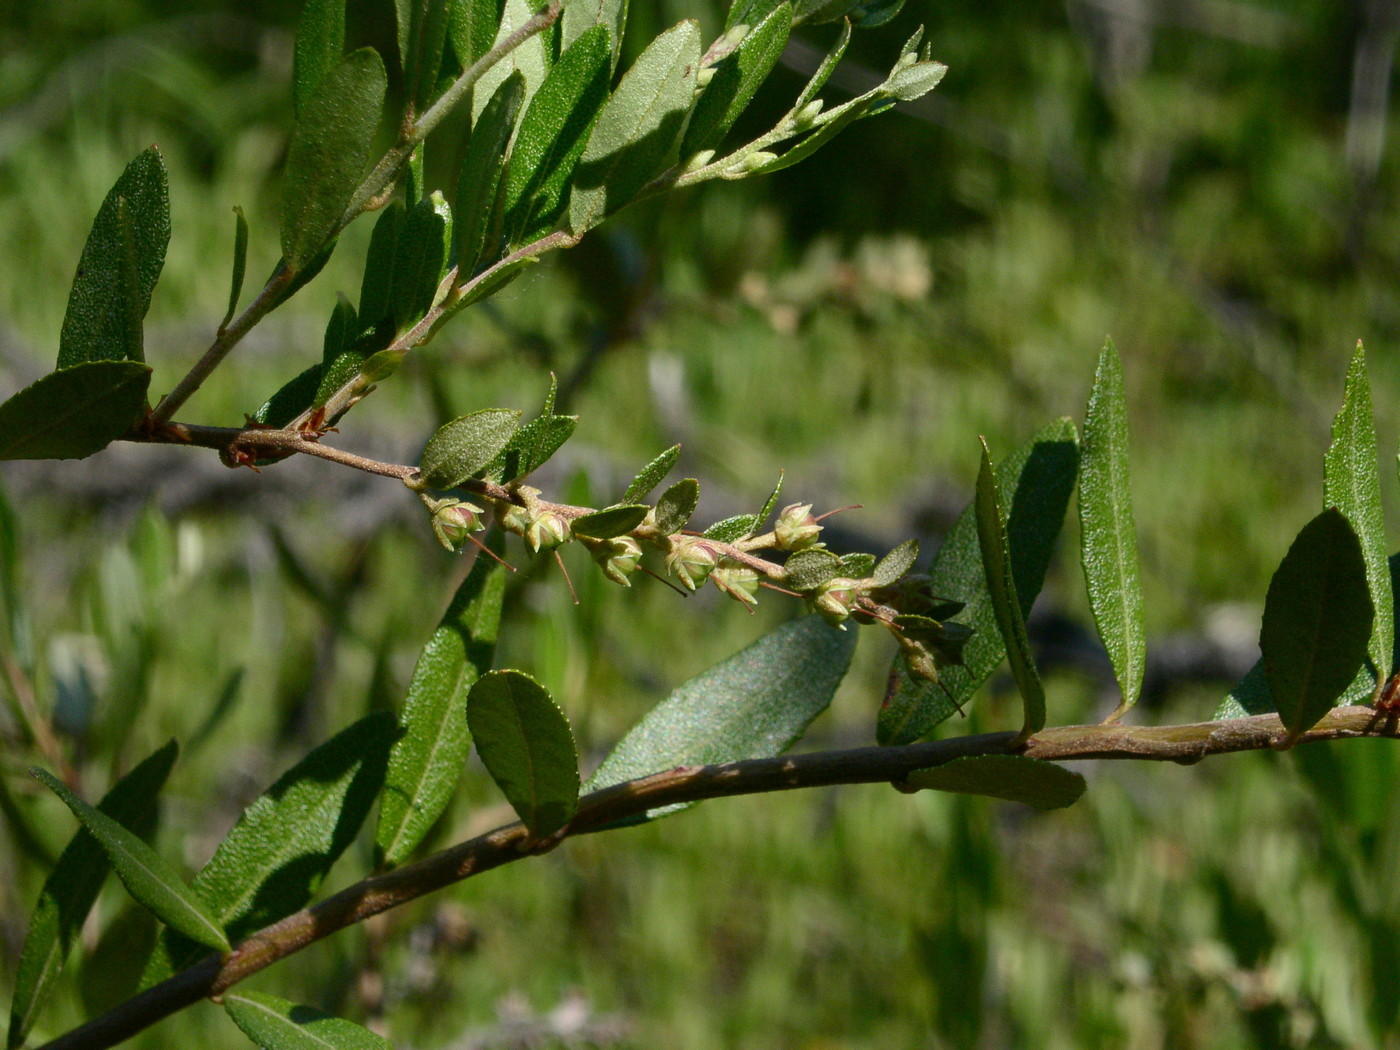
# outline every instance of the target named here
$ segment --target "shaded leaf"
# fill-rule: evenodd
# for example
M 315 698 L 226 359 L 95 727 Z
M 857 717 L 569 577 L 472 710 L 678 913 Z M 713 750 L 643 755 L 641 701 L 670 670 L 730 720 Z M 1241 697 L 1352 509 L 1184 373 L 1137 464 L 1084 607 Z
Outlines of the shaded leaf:
M 505 195 L 505 232 L 510 246 L 531 242 L 552 229 L 561 214 L 570 178 L 587 143 L 589 132 L 607 98 L 612 55 L 607 28 L 599 24 L 581 35 L 563 54 L 529 103 L 513 148 Z
M 635 503 L 644 500 L 674 466 L 679 456 L 681 446 L 677 444 L 665 450 L 639 472 L 628 487 L 622 498 L 622 503 Z
M 794 105 L 794 110 L 800 110 L 812 101 L 816 99 L 842 58 L 850 42 L 852 28 L 850 22 L 846 20 L 842 26 L 840 34 L 836 42 L 822 61 L 813 75 L 805 86 Z
M 294 127 L 288 151 L 282 194 L 281 249 L 287 265 L 298 271 L 309 264 L 339 230 L 340 221 L 363 176 L 382 113 L 387 83 L 382 61 L 372 48 L 362 48 L 346 56 L 321 82 L 308 99 Z
M 573 519 L 572 528 L 573 534 L 599 539 L 606 539 L 629 533 L 644 520 L 650 508 L 644 505 L 621 505 L 608 508 Z
M 449 17 L 448 36 L 455 55 L 464 68 L 473 64 L 490 50 L 497 30 L 498 14 L 497 0 L 453 0 Z
M 86 362 L 142 360 L 141 324 L 162 269 L 170 234 L 170 221 L 166 170 L 159 150 L 153 145 L 133 159 L 113 186 L 100 207 L 79 260 L 61 331 L 57 368 L 64 369 Z
M 982 443 L 982 461 L 977 483 L 976 508 L 979 542 L 992 609 L 1000 629 L 1012 672 L 1022 696 L 1024 716 L 1023 727 L 1017 739 L 1020 743 L 1045 726 L 1046 714 L 1044 692 L 1030 649 L 1021 602 L 1016 592 L 1005 519 L 1001 506 L 1001 499 L 989 451 L 984 438 Z
M 428 442 L 420 461 L 423 484 L 430 488 L 443 489 L 454 487 L 485 468 L 506 448 L 520 427 L 518 410 L 486 409 L 457 418 L 441 427 Z
M 471 742 L 464 711 L 468 688 L 492 665 L 505 588 L 505 568 L 486 556 L 479 556 L 417 660 L 400 720 L 402 734 L 390 752 L 376 835 L 376 859 L 380 866 L 398 866 L 413 852 L 446 807 L 465 765 Z
M 525 84 L 524 99 L 528 101 L 540 87 L 548 73 L 550 65 L 551 34 L 544 32 L 533 35 L 522 43 L 483 74 L 474 86 L 472 117 L 473 126 L 477 123 L 486 102 L 494 93 L 499 85 L 513 73 L 520 72 Z M 532 0 L 505 0 L 492 46 L 502 42 L 536 14 Z
M 907 574 L 918 558 L 919 546 L 916 540 L 911 539 L 902 543 L 887 554 L 875 567 L 871 576 L 876 586 L 886 586 L 894 583 Z
M 843 568 L 842 559 L 829 550 L 813 548 L 796 552 L 790 555 L 785 564 L 786 575 L 785 584 L 794 590 L 803 592 L 815 590 L 842 572 Z
M 120 879 L 132 897 L 169 926 L 204 945 L 223 951 L 230 950 L 229 942 L 212 910 L 190 886 L 140 838 L 111 817 L 94 808 L 71 792 L 59 779 L 43 769 L 31 769 L 30 773 L 56 794 L 99 842 Z
M 411 0 L 411 23 L 408 40 L 409 56 L 405 64 L 405 81 L 411 88 L 411 100 L 417 113 L 424 112 L 436 97 L 450 20 L 449 0 Z
M 406 219 L 407 209 L 401 200 L 393 200 L 383 209 L 375 223 L 367 252 L 360 293 L 358 316 L 363 330 L 372 329 L 392 312 L 391 292 L 395 285 L 395 269 L 399 256 L 398 244 Z
M 526 270 L 540 263 L 539 256 L 526 256 L 496 268 L 489 275 L 475 285 L 453 304 L 451 313 L 494 295 L 521 275 Z
M 629 202 L 639 190 L 672 162 L 684 122 L 694 102 L 695 79 L 701 54 L 698 24 L 687 19 L 656 38 L 635 61 L 601 111 L 575 172 L 567 225 L 574 234 L 580 235 Z
M 506 168 L 507 148 L 515 129 L 515 122 L 525 91 L 524 78 L 517 73 L 503 80 L 485 106 L 469 137 L 457 187 L 457 251 L 459 283 L 472 276 L 487 247 L 488 236 L 496 222 L 502 175 Z
M 393 1050 L 387 1040 L 352 1022 L 263 993 L 239 991 L 223 993 L 220 1000 L 226 1012 L 243 1033 L 262 1050 Z
M 880 710 L 876 736 L 881 744 L 901 744 L 920 739 L 964 704 L 1003 660 L 1005 650 L 985 585 L 974 504 L 968 506 L 948 533 L 929 570 L 928 592 L 966 603 L 956 620 L 974 629 L 963 651 L 964 664 L 940 669 L 941 686 L 911 676 L 901 660 L 896 660 L 890 693 Z M 999 490 L 1011 495 L 1007 527 L 1016 592 L 1027 616 L 1043 582 L 1077 477 L 1079 450 L 1074 424 L 1067 418 L 1043 428 L 999 465 L 996 472 Z
M 485 475 L 503 484 L 525 477 L 544 464 L 573 435 L 579 417 L 551 415 L 547 409 L 545 414 L 520 427 L 505 448 L 485 471 Z
M 784 624 L 747 648 L 686 682 L 656 706 L 621 740 L 583 788 L 591 791 L 683 765 L 712 764 L 775 756 L 789 748 L 828 705 L 847 670 L 856 644 L 857 632 L 833 629 L 815 615 Z M 672 809 L 653 810 L 643 819 L 652 819 Z
M 1374 619 L 1361 544 L 1347 519 L 1337 508 L 1330 508 L 1309 522 L 1297 536 L 1270 582 L 1260 636 L 1261 659 L 1269 689 L 1291 742 L 1317 722 L 1349 685 L 1365 657 Z
M 241 208 L 235 206 L 233 210 L 236 216 L 234 255 L 231 273 L 229 302 L 226 314 L 220 325 L 220 330 L 224 330 L 235 315 L 246 272 L 246 264 L 249 233 L 249 226 Z
M 84 827 L 70 840 L 45 881 L 26 934 L 16 971 L 7 1042 L 8 1050 L 22 1046 L 40 1010 L 47 1001 L 68 954 L 89 913 L 110 868 L 105 851 Z M 143 840 L 149 838 L 157 826 L 158 797 L 179 751 L 173 740 L 138 764 L 110 790 L 97 806 L 98 810 Z
M 568 49 L 581 36 L 595 26 L 602 26 L 608 30 L 611 52 L 610 71 L 616 67 L 627 18 L 628 0 L 570 0 L 565 6 L 561 21 L 561 49 Z
M 293 95 L 295 114 L 299 116 L 326 75 L 339 64 L 343 52 L 345 29 L 345 0 L 308 0 L 303 6 L 296 30 L 293 64 Z
M 313 404 L 321 385 L 323 365 L 318 363 L 309 367 L 285 384 L 252 414 L 254 421 L 275 428 L 284 427 Z
M 1332 427 L 1332 442 L 1324 461 L 1324 506 L 1335 507 L 1345 515 L 1358 536 L 1366 565 L 1367 582 L 1376 617 L 1367 650 L 1377 678 L 1389 678 L 1392 649 L 1395 641 L 1394 602 L 1388 565 L 1372 399 L 1363 346 L 1358 343 L 1348 370 L 1345 399 Z
M 1082 444 L 1079 507 L 1082 564 L 1091 610 L 1119 686 L 1122 700 L 1108 720 L 1116 721 L 1134 705 L 1142 687 L 1146 650 L 1142 587 L 1140 579 L 1127 450 L 1127 423 L 1121 361 L 1111 339 L 1101 351 L 1085 418 Z
M 905 781 L 914 787 L 985 796 L 1022 803 L 1042 810 L 1064 808 L 1076 802 L 1086 790 L 1086 778 L 1058 764 L 1019 755 L 983 755 L 958 758 L 943 765 L 910 773 Z
M 408 210 L 398 239 L 390 301 L 395 320 L 395 334 L 402 334 L 414 326 L 431 308 L 437 291 L 448 270 L 451 253 L 453 224 L 451 211 L 441 194 L 435 192 Z
M 360 328 L 360 321 L 353 306 L 344 295 L 339 294 L 323 340 L 323 355 L 316 391 L 307 407 L 323 405 L 330 396 L 359 371 L 365 355 L 356 339 Z
M 506 670 L 484 673 L 470 689 L 467 700 L 467 721 L 479 754 L 488 771 L 532 835 L 546 836 L 565 826 L 575 813 L 579 790 L 578 754 L 566 715 L 544 688 L 520 671 Z
M 697 151 L 716 147 L 750 103 L 758 89 L 774 68 L 784 49 L 792 23 L 792 9 L 789 3 L 780 3 L 749 31 L 737 48 L 714 66 L 711 78 L 697 102 L 686 130 L 681 152 L 683 158 Z
M 51 373 L 0 404 L 0 459 L 80 459 L 97 452 L 127 432 L 139 419 L 147 405 L 146 394 L 151 379 L 151 367 L 136 361 L 90 361 Z
M 698 481 L 694 479 L 683 479 L 670 486 L 661 496 L 654 509 L 654 523 L 657 530 L 664 535 L 671 535 L 684 527 L 694 513 L 698 503 L 699 493 Z

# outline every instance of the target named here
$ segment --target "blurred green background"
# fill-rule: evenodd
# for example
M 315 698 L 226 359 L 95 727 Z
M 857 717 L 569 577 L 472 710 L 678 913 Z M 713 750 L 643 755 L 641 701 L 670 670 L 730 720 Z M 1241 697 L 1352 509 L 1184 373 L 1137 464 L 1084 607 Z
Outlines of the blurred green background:
M 763 181 L 707 186 L 639 206 L 454 324 L 342 424 L 341 446 L 405 463 L 442 419 L 489 405 L 534 409 L 553 369 L 580 429 L 543 476 L 551 494 L 608 502 L 653 453 L 678 440 L 710 520 L 757 506 L 782 468 L 791 500 L 865 509 L 838 517 L 842 547 L 880 551 L 912 534 L 931 549 L 970 494 L 980 433 L 1003 455 L 1049 418 L 1082 415 L 1097 350 L 1111 333 L 1125 359 L 1152 672 L 1136 721 L 1205 720 L 1249 661 L 1268 575 L 1321 498 L 1321 462 L 1354 341 L 1367 343 L 1389 499 L 1394 503 L 1400 216 L 1390 85 L 1400 17 L 1385 0 L 1080 0 L 1012 3 L 911 0 L 894 25 L 859 35 L 827 97 L 863 90 L 920 22 L 951 72 L 931 97 L 851 129 L 816 159 Z M 1364 742 L 1187 767 L 1094 766 L 1086 800 L 1061 814 L 874 787 L 710 803 L 668 822 L 577 841 L 549 857 L 485 876 L 326 942 L 256 979 L 256 986 L 345 1014 L 413 1047 L 585 1046 L 708 1048 L 1400 1046 L 1400 824 L 1393 745 Z M 4 465 L 17 556 L 3 635 L 4 688 L 32 691 L 90 798 L 171 734 L 185 747 L 167 794 L 161 852 L 195 869 L 249 800 L 300 753 L 368 708 L 397 703 L 420 646 L 465 567 L 442 553 L 406 492 L 317 461 L 232 473 L 199 450 L 119 447 L 78 463 Z M 290 121 L 291 30 L 297 5 L 267 1 L 85 0 L 0 10 L 0 385 L 6 395 L 49 369 L 77 255 L 101 198 L 130 157 L 157 141 L 170 168 L 174 237 L 145 331 L 159 392 L 198 357 L 224 310 L 236 204 L 253 223 L 250 281 L 276 262 L 278 172 Z M 543 562 L 516 589 L 500 660 L 536 674 L 566 705 L 590 767 L 651 702 L 796 610 L 771 594 L 756 618 L 708 594 L 685 601 L 658 585 L 615 589 L 579 559 L 570 563 L 581 605 Z M 318 356 L 336 290 L 356 294 L 367 229 L 351 228 L 323 276 L 256 331 L 181 418 L 230 426 Z M 6 709 L 0 717 L 0 984 L 7 987 L 46 863 L 73 830 L 67 814 L 23 774 L 44 759 Z M 1116 702 L 1090 635 L 1070 522 L 1034 623 L 1057 723 L 1099 719 Z M 144 925 L 110 887 L 38 1035 L 54 1035 L 127 993 Z M 835 704 L 803 747 L 869 743 L 890 651 L 871 636 Z M 834 32 L 802 30 L 746 121 L 754 129 L 784 109 Z M 509 815 L 474 761 L 438 844 L 489 828 Z M 245 1045 L 221 1011 L 198 1006 L 133 1045 Z M 718 3 L 635 3 L 629 50 L 685 15 L 718 32 Z M 996 679 L 954 733 L 1012 726 L 1014 700 Z M 350 34 L 392 52 L 389 4 L 355 2 Z M 331 889 L 364 872 L 366 848 L 340 862 Z M 454 158 L 448 135 L 428 165 L 445 182 Z

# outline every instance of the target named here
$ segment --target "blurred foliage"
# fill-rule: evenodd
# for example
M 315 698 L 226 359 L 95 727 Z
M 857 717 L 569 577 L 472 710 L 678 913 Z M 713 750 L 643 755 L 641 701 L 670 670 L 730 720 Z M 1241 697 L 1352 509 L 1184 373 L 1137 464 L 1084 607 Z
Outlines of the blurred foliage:
M 581 429 L 548 482 L 563 497 L 615 499 L 636 467 L 676 439 L 686 443 L 682 468 L 742 510 L 761 500 L 781 466 L 792 498 L 868 508 L 836 520 L 883 543 L 943 529 L 971 494 L 979 432 L 1002 454 L 1058 414 L 1081 415 L 1099 345 L 1111 331 L 1124 358 L 1150 644 L 1230 618 L 1220 602 L 1260 603 L 1271 569 L 1321 498 L 1321 457 L 1354 339 L 1368 343 L 1382 448 L 1394 449 L 1400 180 L 1387 89 L 1396 37 L 1383 5 L 1312 0 L 1084 0 L 1010 4 L 911 1 L 893 27 L 855 39 L 851 56 L 872 68 L 920 21 L 951 72 L 939 91 L 897 117 L 854 125 L 818 163 L 646 204 L 454 326 L 348 422 L 343 440 L 413 454 L 439 422 L 486 404 L 533 408 L 552 368 Z M 1393 746 L 1366 742 L 1182 768 L 1098 767 L 1079 806 L 1052 816 L 962 799 L 864 789 L 710 803 L 664 824 L 584 840 L 505 877 L 489 876 L 333 940 L 254 983 L 364 1021 L 413 1046 L 506 1046 L 513 1031 L 575 1023 L 602 1045 L 697 1047 L 1379 1047 L 1396 1045 L 1395 870 L 1400 841 Z M 90 798 L 171 734 L 185 745 L 166 797 L 164 853 L 197 865 L 249 799 L 309 745 L 403 693 L 413 658 L 460 574 L 385 481 L 351 485 L 322 463 L 301 471 L 300 501 L 265 474 L 197 469 L 198 449 L 144 466 L 147 449 L 120 448 L 82 465 L 5 468 L 21 551 L 0 631 L 6 689 L 31 687 Z M 156 140 L 170 163 L 174 237 L 146 329 L 159 392 L 193 361 L 224 309 L 236 203 L 249 213 L 253 279 L 275 263 L 276 172 L 290 125 L 291 3 L 89 0 L 5 6 L 0 21 L 0 359 L 6 392 L 36 376 L 55 348 L 67 288 L 93 212 L 129 156 Z M 537 676 L 566 706 L 591 768 L 604 749 L 675 683 L 747 644 L 780 612 L 771 601 L 755 616 L 655 587 L 622 594 L 580 567 L 578 608 L 543 562 L 515 591 L 500 658 Z M 354 291 L 367 230 L 349 230 L 322 278 L 260 329 L 186 413 L 206 423 L 233 423 L 320 354 L 321 325 L 338 289 Z M 21 772 L 41 756 L 9 715 L 0 716 L 0 974 L 7 985 L 44 865 L 72 824 Z M 51 1034 L 123 993 L 121 961 L 146 932 L 110 887 L 74 968 L 76 988 L 44 1018 Z M 887 654 L 870 643 L 810 746 L 868 742 Z M 1091 670 L 1047 673 L 1051 721 L 1091 719 L 1108 709 Z M 476 764 L 437 842 L 483 830 L 506 817 Z M 134 1044 L 243 1045 L 227 1019 L 200 1007 Z M 1138 719 L 1207 718 L 1230 682 L 1178 686 Z M 636 4 L 633 44 L 685 14 L 721 24 L 713 3 Z M 1074 621 L 1085 616 L 1072 565 L 1058 566 L 1042 602 Z M 1015 705 L 994 686 L 958 731 L 1012 726 Z M 791 90 L 832 32 L 803 30 L 785 58 Z M 391 21 L 352 4 L 352 41 L 389 41 Z M 854 68 L 828 94 L 864 89 Z

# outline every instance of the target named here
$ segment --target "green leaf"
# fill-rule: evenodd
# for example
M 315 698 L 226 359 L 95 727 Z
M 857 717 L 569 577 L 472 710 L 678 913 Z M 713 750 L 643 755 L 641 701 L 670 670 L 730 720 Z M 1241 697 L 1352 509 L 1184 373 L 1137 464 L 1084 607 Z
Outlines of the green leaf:
M 606 27 L 598 25 L 583 33 L 561 57 L 529 103 L 512 151 L 504 203 L 506 240 L 511 246 L 532 242 L 550 230 L 560 217 L 570 179 L 586 145 L 594 121 L 608 97 L 612 52 Z
M 885 89 L 889 95 L 901 101 L 913 101 L 937 87 L 947 73 L 947 65 L 936 61 L 921 61 L 912 64 L 896 71 L 886 82 Z
M 728 543 L 732 543 L 755 531 L 760 522 L 758 515 L 744 514 L 727 518 L 713 524 L 702 532 L 705 537 Z
M 784 483 L 784 472 L 780 471 L 778 479 L 773 490 L 757 516 L 758 520 L 755 527 L 761 527 L 765 522 L 776 506 Z
M 489 464 L 507 447 L 520 427 L 520 412 L 516 410 L 486 409 L 457 418 L 441 427 L 428 442 L 420 461 L 420 469 L 424 485 L 429 488 L 444 489 L 453 487 L 477 473 Z
M 574 519 L 572 523 L 572 532 L 577 535 L 598 539 L 606 539 L 629 533 L 644 520 L 650 508 L 644 505 L 621 505 L 608 508 Z
M 622 739 L 587 782 L 584 791 L 592 791 L 682 765 L 723 763 L 777 755 L 790 747 L 829 704 L 847 670 L 856 644 L 857 632 L 833 629 L 815 615 L 783 624 L 747 648 L 686 682 L 655 707 Z M 648 812 L 647 820 L 672 810 L 668 808 Z
M 317 388 L 309 405 L 321 405 L 337 390 L 357 373 L 365 356 L 355 345 L 360 326 L 354 307 L 344 295 L 340 294 L 327 326 L 323 341 L 323 356 Z
M 840 565 L 839 574 L 852 579 L 863 579 L 871 576 L 876 567 L 876 560 L 873 555 L 866 553 L 849 553 L 840 557 Z
M 345 32 L 345 0 L 307 0 L 302 9 L 296 31 L 293 64 L 293 96 L 295 113 L 299 117 L 321 82 L 341 61 Z
M 238 991 L 223 993 L 220 999 L 227 1013 L 243 1033 L 262 1050 L 392 1050 L 392 1046 L 387 1040 L 352 1022 L 263 993 Z
M 93 361 L 54 371 L 0 404 L 0 459 L 81 459 L 98 451 L 123 435 L 138 421 L 146 406 L 146 393 L 151 379 L 151 367 L 137 361 Z
M 111 817 L 89 805 L 66 788 L 60 780 L 43 769 L 31 769 L 30 773 L 58 796 L 101 845 L 121 881 L 133 898 L 172 928 L 208 947 L 227 952 L 231 947 L 218 919 L 197 891 L 188 886 L 173 869 L 136 835 Z
M 889 552 L 875 567 L 871 576 L 876 586 L 887 586 L 896 582 L 907 574 L 917 560 L 919 549 L 917 541 L 912 539 L 904 542 Z
M 724 28 L 726 33 L 740 24 L 752 26 L 761 21 L 784 0 L 734 0 L 727 13 Z
M 985 796 L 1021 803 L 1042 810 L 1051 810 L 1070 806 L 1084 794 L 1087 782 L 1083 776 L 1054 763 L 1018 755 L 984 755 L 958 758 L 943 765 L 910 773 L 905 782 L 914 787 Z
M 575 172 L 569 208 L 569 229 L 579 236 L 630 201 L 642 188 L 672 162 L 685 119 L 694 103 L 695 80 L 701 54 L 698 24 L 687 19 L 657 37 L 635 61 L 601 111 Z
M 791 4 L 781 3 L 747 34 L 737 48 L 713 67 L 712 77 L 696 104 L 687 128 L 680 154 L 687 158 L 697 151 L 716 147 L 750 103 L 758 89 L 774 68 L 785 47 L 792 22 Z
M 905 0 L 862 0 L 857 7 L 850 10 L 850 16 L 857 26 L 864 29 L 882 26 L 895 18 L 903 8 Z
M 487 100 L 493 95 L 499 85 L 513 73 L 519 72 L 525 81 L 525 100 L 529 100 L 540 87 L 548 73 L 550 65 L 551 33 L 538 33 L 526 40 L 483 74 L 473 87 L 472 124 L 476 124 Z M 502 42 L 536 14 L 532 0 L 505 0 L 499 21 L 499 27 L 492 46 Z
M 377 219 L 372 232 L 362 279 L 358 316 L 363 330 L 371 329 L 392 313 L 391 292 L 395 285 L 395 269 L 399 255 L 398 245 L 406 220 L 407 210 L 402 201 L 394 200 L 389 203 Z
M 473 64 L 490 50 L 497 30 L 498 8 L 496 0 L 453 0 L 449 17 L 448 36 L 454 52 L 464 68 Z
M 622 503 L 635 503 L 644 500 L 654 489 L 674 466 L 679 456 L 681 446 L 677 444 L 665 450 L 639 472 L 628 487 L 622 498 Z
M 881 101 L 875 94 L 852 101 L 841 113 L 800 139 L 783 153 L 766 162 L 747 169 L 747 175 L 770 174 L 792 166 L 809 157 L 838 135 L 847 126 L 870 113 Z
M 315 278 L 327 264 L 337 243 L 336 239 L 332 239 L 317 252 L 309 262 L 296 271 L 291 281 L 277 297 L 274 309 L 281 306 Z M 287 264 L 285 259 L 281 259 L 274 269 L 273 278 L 278 277 L 285 271 Z
M 284 427 L 299 415 L 314 402 L 321 384 L 323 364 L 318 363 L 309 367 L 285 384 L 254 412 L 253 421 L 275 428 Z
M 683 479 L 670 486 L 661 496 L 654 509 L 654 524 L 659 533 L 663 535 L 670 535 L 677 532 L 684 527 L 694 513 L 698 504 L 699 492 L 698 480 L 693 479 Z
M 1016 592 L 1007 531 L 994 469 L 986 442 L 982 439 L 982 460 L 977 484 L 976 507 L 979 542 L 991 604 L 1006 648 L 1009 663 L 1023 700 L 1024 721 L 1016 743 L 1022 742 L 1044 727 L 1046 719 L 1044 692 L 1030 649 L 1021 602 Z
M 532 835 L 545 837 L 565 826 L 575 813 L 579 790 L 578 753 L 566 715 L 544 688 L 521 671 L 507 670 L 484 673 L 470 689 L 467 700 L 467 722 L 484 765 Z
M 541 259 L 537 256 L 525 256 L 493 270 L 489 276 L 478 283 L 453 304 L 450 314 L 492 296 L 519 277 L 524 271 L 538 264 Z
M 1143 604 L 1129 473 L 1126 414 L 1121 360 L 1111 339 L 1102 348 L 1086 413 L 1082 443 L 1079 506 L 1082 564 L 1091 610 L 1120 689 L 1121 701 L 1109 720 L 1116 721 L 1134 705 L 1142 687 L 1146 650 Z
M 842 58 L 850 42 L 852 28 L 850 22 L 846 21 L 842 25 L 841 31 L 836 43 L 824 58 L 820 65 L 799 96 L 793 107 L 794 111 L 798 111 L 817 98 Z
M 437 291 L 448 270 L 451 252 L 453 223 L 451 210 L 440 193 L 434 192 L 409 210 L 397 241 L 397 257 L 394 268 L 390 304 L 395 320 L 395 334 L 403 334 L 424 317 L 432 305 Z
M 472 276 L 487 247 L 488 236 L 496 223 L 501 180 L 506 167 L 507 150 L 525 89 L 524 78 L 518 74 L 513 74 L 501 83 L 484 108 L 469 137 L 457 188 L 457 251 L 459 283 Z
M 1372 399 L 1363 346 L 1358 343 L 1348 371 L 1344 403 L 1334 422 L 1331 445 L 1324 460 L 1324 506 L 1338 508 L 1350 522 L 1360 541 L 1375 618 L 1368 651 L 1377 679 L 1389 678 L 1395 634 L 1394 602 L 1388 565 Z
M 501 615 L 505 584 L 505 568 L 488 557 L 479 556 L 417 660 L 400 720 L 402 734 L 390 752 L 376 835 L 376 860 L 380 866 L 396 866 L 408 858 L 446 808 L 466 762 L 471 740 L 464 714 L 467 690 L 491 666 Z
M 67 956 L 90 911 L 110 867 L 107 856 L 95 838 L 85 829 L 80 829 L 65 848 L 44 883 L 21 950 L 15 980 L 7 1043 L 8 1050 L 14 1050 L 23 1044 L 63 968 Z M 178 748 L 173 740 L 139 763 L 104 796 L 97 809 L 141 839 L 148 839 L 156 828 L 158 809 L 157 797 L 176 759 Z
M 245 276 L 249 230 L 247 221 L 241 208 L 236 206 L 232 209 L 236 216 L 235 240 L 233 264 L 231 274 L 229 303 L 226 314 L 220 325 L 220 330 L 224 330 L 235 315 Z
M 372 48 L 363 48 L 348 55 L 323 79 L 307 101 L 294 127 L 289 146 L 282 192 L 281 249 L 288 266 L 298 271 L 310 263 L 340 229 L 340 221 L 362 178 L 382 114 L 387 83 L 382 60 Z
M 1297 536 L 1270 582 L 1260 636 L 1261 657 L 1268 686 L 1291 743 L 1326 713 L 1352 680 L 1365 656 L 1372 631 L 1374 614 L 1367 582 L 1367 567 L 1358 537 L 1342 511 L 1331 507 L 1308 523 Z
M 905 744 L 921 738 L 958 710 L 1001 663 L 1006 653 L 985 584 L 974 505 L 969 505 L 949 532 L 933 561 L 928 589 L 932 594 L 966 603 L 955 619 L 975 631 L 963 650 L 964 664 L 940 669 L 941 686 L 911 676 L 901 660 L 896 660 L 890 693 L 880 710 L 876 736 L 881 744 Z M 1074 424 L 1067 418 L 1045 426 L 999 465 L 996 475 L 1000 491 L 1011 495 L 1007 526 L 1015 584 L 1024 616 L 1039 594 L 1077 477 L 1079 450 Z
M 355 838 L 385 779 L 387 755 L 398 733 L 393 716 L 381 711 L 361 719 L 307 754 L 249 806 L 191 885 L 205 901 L 215 902 L 215 916 L 235 943 L 249 934 L 304 907 L 334 863 Z M 200 955 L 197 947 L 165 930 L 143 976 L 142 987 L 148 987 L 190 964 Z
M 485 471 L 485 475 L 503 484 L 525 477 L 542 465 L 573 435 L 579 417 L 550 415 L 547 409 L 545 414 L 520 427 L 505 448 Z
M 77 267 L 61 332 L 57 369 L 95 361 L 143 360 L 141 325 L 163 266 L 171 231 L 166 170 L 159 150 L 153 145 L 132 160 L 107 195 L 96 216 Z
M 561 21 L 561 48 L 567 50 L 592 27 L 601 26 L 608 31 L 611 52 L 610 71 L 616 67 L 627 18 L 628 0 L 570 0 L 565 6 Z
M 449 0 L 411 0 L 411 26 L 409 32 L 409 55 L 405 64 L 405 82 L 412 87 L 412 101 L 416 112 L 424 112 L 436 97 L 446 43 L 450 16 Z
M 815 590 L 842 572 L 843 568 L 842 559 L 829 550 L 813 548 L 796 552 L 790 555 L 785 563 L 786 577 L 785 584 L 794 590 L 803 592 Z

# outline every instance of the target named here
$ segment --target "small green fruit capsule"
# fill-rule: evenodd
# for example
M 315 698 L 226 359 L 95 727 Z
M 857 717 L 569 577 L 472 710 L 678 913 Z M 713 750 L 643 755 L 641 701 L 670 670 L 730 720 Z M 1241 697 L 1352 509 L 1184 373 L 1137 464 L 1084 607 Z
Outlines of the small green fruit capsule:
M 668 572 L 677 577 L 686 589 L 693 592 L 703 584 L 718 564 L 718 558 L 713 548 L 696 537 L 674 537 L 672 544 L 672 549 L 664 561 Z
M 630 575 L 636 571 L 642 556 L 642 550 L 636 540 L 629 536 L 621 536 L 599 542 L 593 549 L 593 558 L 600 566 L 608 579 L 623 586 L 630 587 Z
M 727 564 L 713 571 L 709 579 L 722 591 L 745 605 L 753 606 L 757 604 L 757 593 L 759 585 L 759 577 L 757 572 L 743 565 Z
M 536 552 L 543 550 L 551 550 L 559 546 L 571 537 L 570 523 L 561 515 L 552 511 L 542 511 L 533 516 L 526 529 L 525 538 L 528 545 Z
M 811 515 L 812 506 L 795 504 L 782 509 L 773 530 L 776 547 L 781 550 L 794 551 L 807 549 L 817 545 L 817 540 L 822 530 L 821 526 Z
M 471 504 L 452 500 L 439 505 L 432 515 L 432 528 L 439 542 L 447 549 L 455 552 L 460 548 L 470 534 L 483 530 L 485 526 L 481 519 L 482 509 Z
M 497 517 L 503 529 L 519 536 L 524 537 L 532 521 L 532 514 L 527 508 L 509 504 L 499 504 L 497 508 Z

